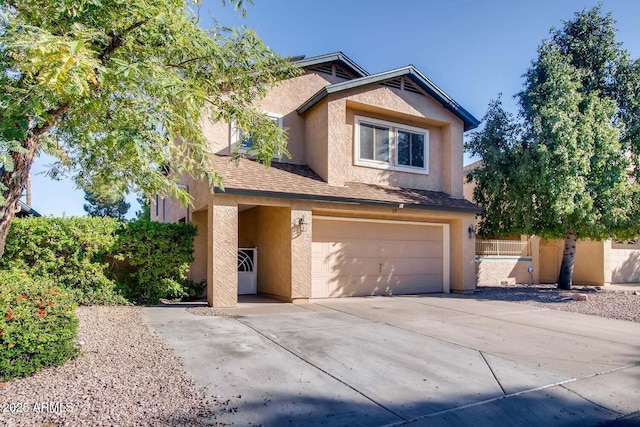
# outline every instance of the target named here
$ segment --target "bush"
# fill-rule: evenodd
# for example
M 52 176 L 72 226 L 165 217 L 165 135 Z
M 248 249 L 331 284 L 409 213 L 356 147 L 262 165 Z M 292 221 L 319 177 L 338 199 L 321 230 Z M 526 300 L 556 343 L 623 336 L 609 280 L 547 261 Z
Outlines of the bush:
M 78 321 L 74 313 L 75 306 L 71 295 L 54 284 L 52 280 L 43 278 L 34 279 L 22 270 L 0 271 L 0 355 L 0 381 L 7 381 L 14 377 L 22 377 L 27 376 L 44 367 L 60 365 L 76 354 L 75 343 Z
M 127 264 L 120 269 L 121 273 L 122 291 L 126 297 L 133 300 L 150 303 L 156 302 L 160 298 L 181 298 L 187 294 L 183 285 L 190 264 L 193 260 L 193 241 L 197 231 L 196 227 L 191 224 L 171 224 L 142 221 L 134 221 L 117 231 L 117 238 L 111 253 L 114 259 Z
M 196 228 L 190 224 L 168 224 L 140 221 L 128 222 L 120 221 L 110 218 L 84 217 L 80 218 L 27 218 L 14 220 L 7 238 L 5 253 L 0 260 L 0 269 L 25 269 L 30 276 L 54 280 L 61 287 L 69 291 L 79 304 L 127 304 L 127 300 L 154 303 L 160 298 L 181 298 L 190 292 L 183 285 L 191 261 Z
M 203 294 L 206 288 L 207 283 L 205 279 L 199 282 L 195 282 L 191 280 L 185 280 L 183 283 L 183 290 L 184 292 L 181 298 L 189 301 L 198 300 Z
M 0 261 L 0 268 L 26 270 L 31 276 L 52 279 L 60 286 L 70 291 L 78 303 L 83 305 L 98 304 L 119 304 L 126 303 L 125 299 L 116 292 L 116 284 L 108 275 L 107 264 L 102 263 L 102 259 L 113 247 L 116 231 L 123 227 L 123 223 L 111 218 L 88 217 L 84 218 L 41 218 L 17 219 L 13 221 L 6 243 L 5 253 Z

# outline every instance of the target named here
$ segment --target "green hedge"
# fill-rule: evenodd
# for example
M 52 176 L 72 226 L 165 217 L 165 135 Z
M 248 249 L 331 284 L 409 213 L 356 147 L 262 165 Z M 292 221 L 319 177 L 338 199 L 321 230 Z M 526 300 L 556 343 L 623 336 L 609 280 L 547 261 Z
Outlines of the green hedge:
M 0 346 L 0 381 L 7 381 L 12 378 L 28 376 L 43 367 L 60 365 L 77 353 L 74 346 L 77 333 L 78 322 L 74 312 L 75 305 L 72 295 L 56 286 L 52 280 L 42 278 L 34 279 L 22 270 L 0 271 Z
M 117 238 L 110 254 L 116 261 L 124 262 L 123 268 L 117 269 L 121 281 L 126 284 L 121 290 L 127 298 L 145 301 L 156 301 L 160 298 L 181 298 L 187 295 L 185 287 L 186 274 L 193 259 L 193 241 L 197 231 L 196 227 L 190 224 L 172 224 L 144 221 L 134 221 L 127 224 L 117 232 Z
M 173 298 L 185 296 L 188 292 L 184 284 L 189 264 L 192 260 L 193 242 L 197 230 L 192 224 L 168 224 L 140 221 L 126 222 L 108 218 L 89 217 L 77 218 L 45 218 L 14 219 L 7 239 L 5 252 L 0 261 L 0 269 L 18 269 L 27 271 L 31 276 L 54 280 L 58 285 L 70 292 L 79 304 L 121 304 L 129 302 L 143 302 L 152 303 L 163 297 Z
M 72 292 L 77 302 L 84 305 L 97 304 L 119 304 L 126 303 L 125 299 L 116 292 L 116 283 L 108 275 L 107 264 L 102 262 L 103 257 L 109 252 L 116 242 L 116 232 L 124 227 L 124 223 L 111 218 L 86 217 L 82 218 L 40 218 L 14 219 L 6 243 L 5 253 L 0 261 L 0 268 L 26 270 L 31 276 L 52 279 L 62 287 Z

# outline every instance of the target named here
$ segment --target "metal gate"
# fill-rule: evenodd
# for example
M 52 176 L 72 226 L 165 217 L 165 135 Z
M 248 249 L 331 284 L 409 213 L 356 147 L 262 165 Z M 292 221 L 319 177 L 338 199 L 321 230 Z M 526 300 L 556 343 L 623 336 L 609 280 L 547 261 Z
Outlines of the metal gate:
M 238 294 L 240 295 L 257 294 L 257 248 L 238 248 Z

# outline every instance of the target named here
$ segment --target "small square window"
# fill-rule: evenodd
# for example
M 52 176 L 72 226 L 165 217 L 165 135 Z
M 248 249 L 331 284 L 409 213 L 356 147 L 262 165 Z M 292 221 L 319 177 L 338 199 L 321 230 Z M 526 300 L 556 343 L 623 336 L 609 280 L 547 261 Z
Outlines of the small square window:
M 238 152 L 243 153 L 247 153 L 250 151 L 254 144 L 251 133 L 245 134 L 235 127 L 235 123 L 231 123 L 231 141 L 230 146 L 231 150 L 237 149 Z M 266 113 L 269 119 L 275 123 L 281 128 L 283 127 L 283 123 L 282 116 L 272 113 Z
M 360 157 L 363 159 L 377 161 L 385 163 L 389 163 L 389 137 L 390 129 L 386 127 L 378 126 L 366 123 L 360 123 Z
M 415 133 L 402 130 L 399 130 L 397 134 L 397 147 L 398 165 L 411 167 L 424 168 L 424 148 L 425 134 Z

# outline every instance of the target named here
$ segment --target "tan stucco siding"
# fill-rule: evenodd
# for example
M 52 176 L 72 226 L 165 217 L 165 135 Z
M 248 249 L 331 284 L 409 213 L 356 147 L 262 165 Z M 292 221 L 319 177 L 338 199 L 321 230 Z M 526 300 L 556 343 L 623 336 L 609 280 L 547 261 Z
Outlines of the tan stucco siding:
M 192 199 L 193 206 L 181 205 L 178 200 L 160 195 L 154 196 L 150 203 L 150 218 L 154 221 L 169 223 L 176 223 L 182 220 L 189 222 L 192 220 L 192 213 L 199 210 L 206 209 L 211 199 L 212 194 L 208 183 L 203 180 L 198 180 L 193 178 L 187 174 L 182 174 L 177 180 L 183 190 L 188 192 Z M 156 199 L 158 203 L 156 206 Z
M 313 227 L 311 204 L 302 202 L 292 202 L 290 210 L 291 224 L 291 257 L 290 261 L 291 271 L 291 300 L 304 300 L 310 298 L 312 277 L 311 268 L 311 262 L 312 256 L 311 251 Z M 303 217 L 306 224 L 306 232 L 295 225 Z
M 607 275 L 605 281 L 609 283 L 640 283 L 640 249 L 633 249 L 639 245 L 630 246 L 629 248 L 624 248 L 610 241 L 604 242 L 606 254 Z
M 597 285 L 605 285 L 604 244 L 602 241 L 579 240 L 576 247 L 575 261 L 573 277 L 574 284 Z M 541 272 L 540 279 L 543 282 L 549 282 L 556 283 L 560 269 L 564 244 L 564 240 L 542 240 L 540 244 L 540 268 Z
M 502 282 L 506 282 L 510 284 L 521 283 L 532 283 L 532 277 L 535 283 L 535 278 L 529 273 L 528 268 L 533 266 L 533 258 L 505 257 L 480 257 L 477 262 L 477 267 L 478 271 L 477 276 L 478 285 L 483 286 L 493 286 L 502 284 Z
M 190 267 L 188 278 L 193 281 L 196 282 L 206 281 L 207 277 L 208 237 L 207 218 L 208 210 L 193 212 L 192 219 L 193 225 L 197 227 L 198 233 L 194 239 L 194 253 L 193 251 L 194 260 Z
M 282 117 L 284 127 L 288 133 L 288 148 L 291 158 L 283 158 L 282 161 L 302 164 L 306 161 L 305 148 L 305 120 L 297 114 L 296 109 L 319 90 L 336 79 L 326 74 L 311 72 L 282 82 L 269 90 L 264 98 L 256 101 L 256 107 L 263 112 L 275 114 Z M 231 127 L 229 123 L 223 122 L 213 123 L 203 116 L 203 130 L 213 153 L 230 154 Z
M 209 306 L 224 307 L 235 307 L 237 303 L 237 261 L 238 239 L 238 207 L 234 200 L 226 200 L 222 198 L 217 198 L 208 210 L 207 223 L 208 240 L 207 245 L 207 298 Z
M 305 114 L 305 133 L 306 155 L 306 164 L 327 182 L 330 182 L 329 178 L 328 155 L 328 135 L 330 127 L 328 120 L 328 103 L 324 99 L 320 104 Z
M 328 116 L 329 133 L 328 138 L 328 183 L 339 186 L 349 181 L 357 181 L 375 184 L 390 185 L 445 192 L 455 197 L 462 197 L 463 127 L 462 121 L 431 98 L 382 86 L 371 85 L 329 95 Z M 424 174 L 380 169 L 356 165 L 354 159 L 354 118 L 355 114 L 423 128 L 429 130 L 429 174 Z M 314 109 L 321 108 L 318 104 Z

